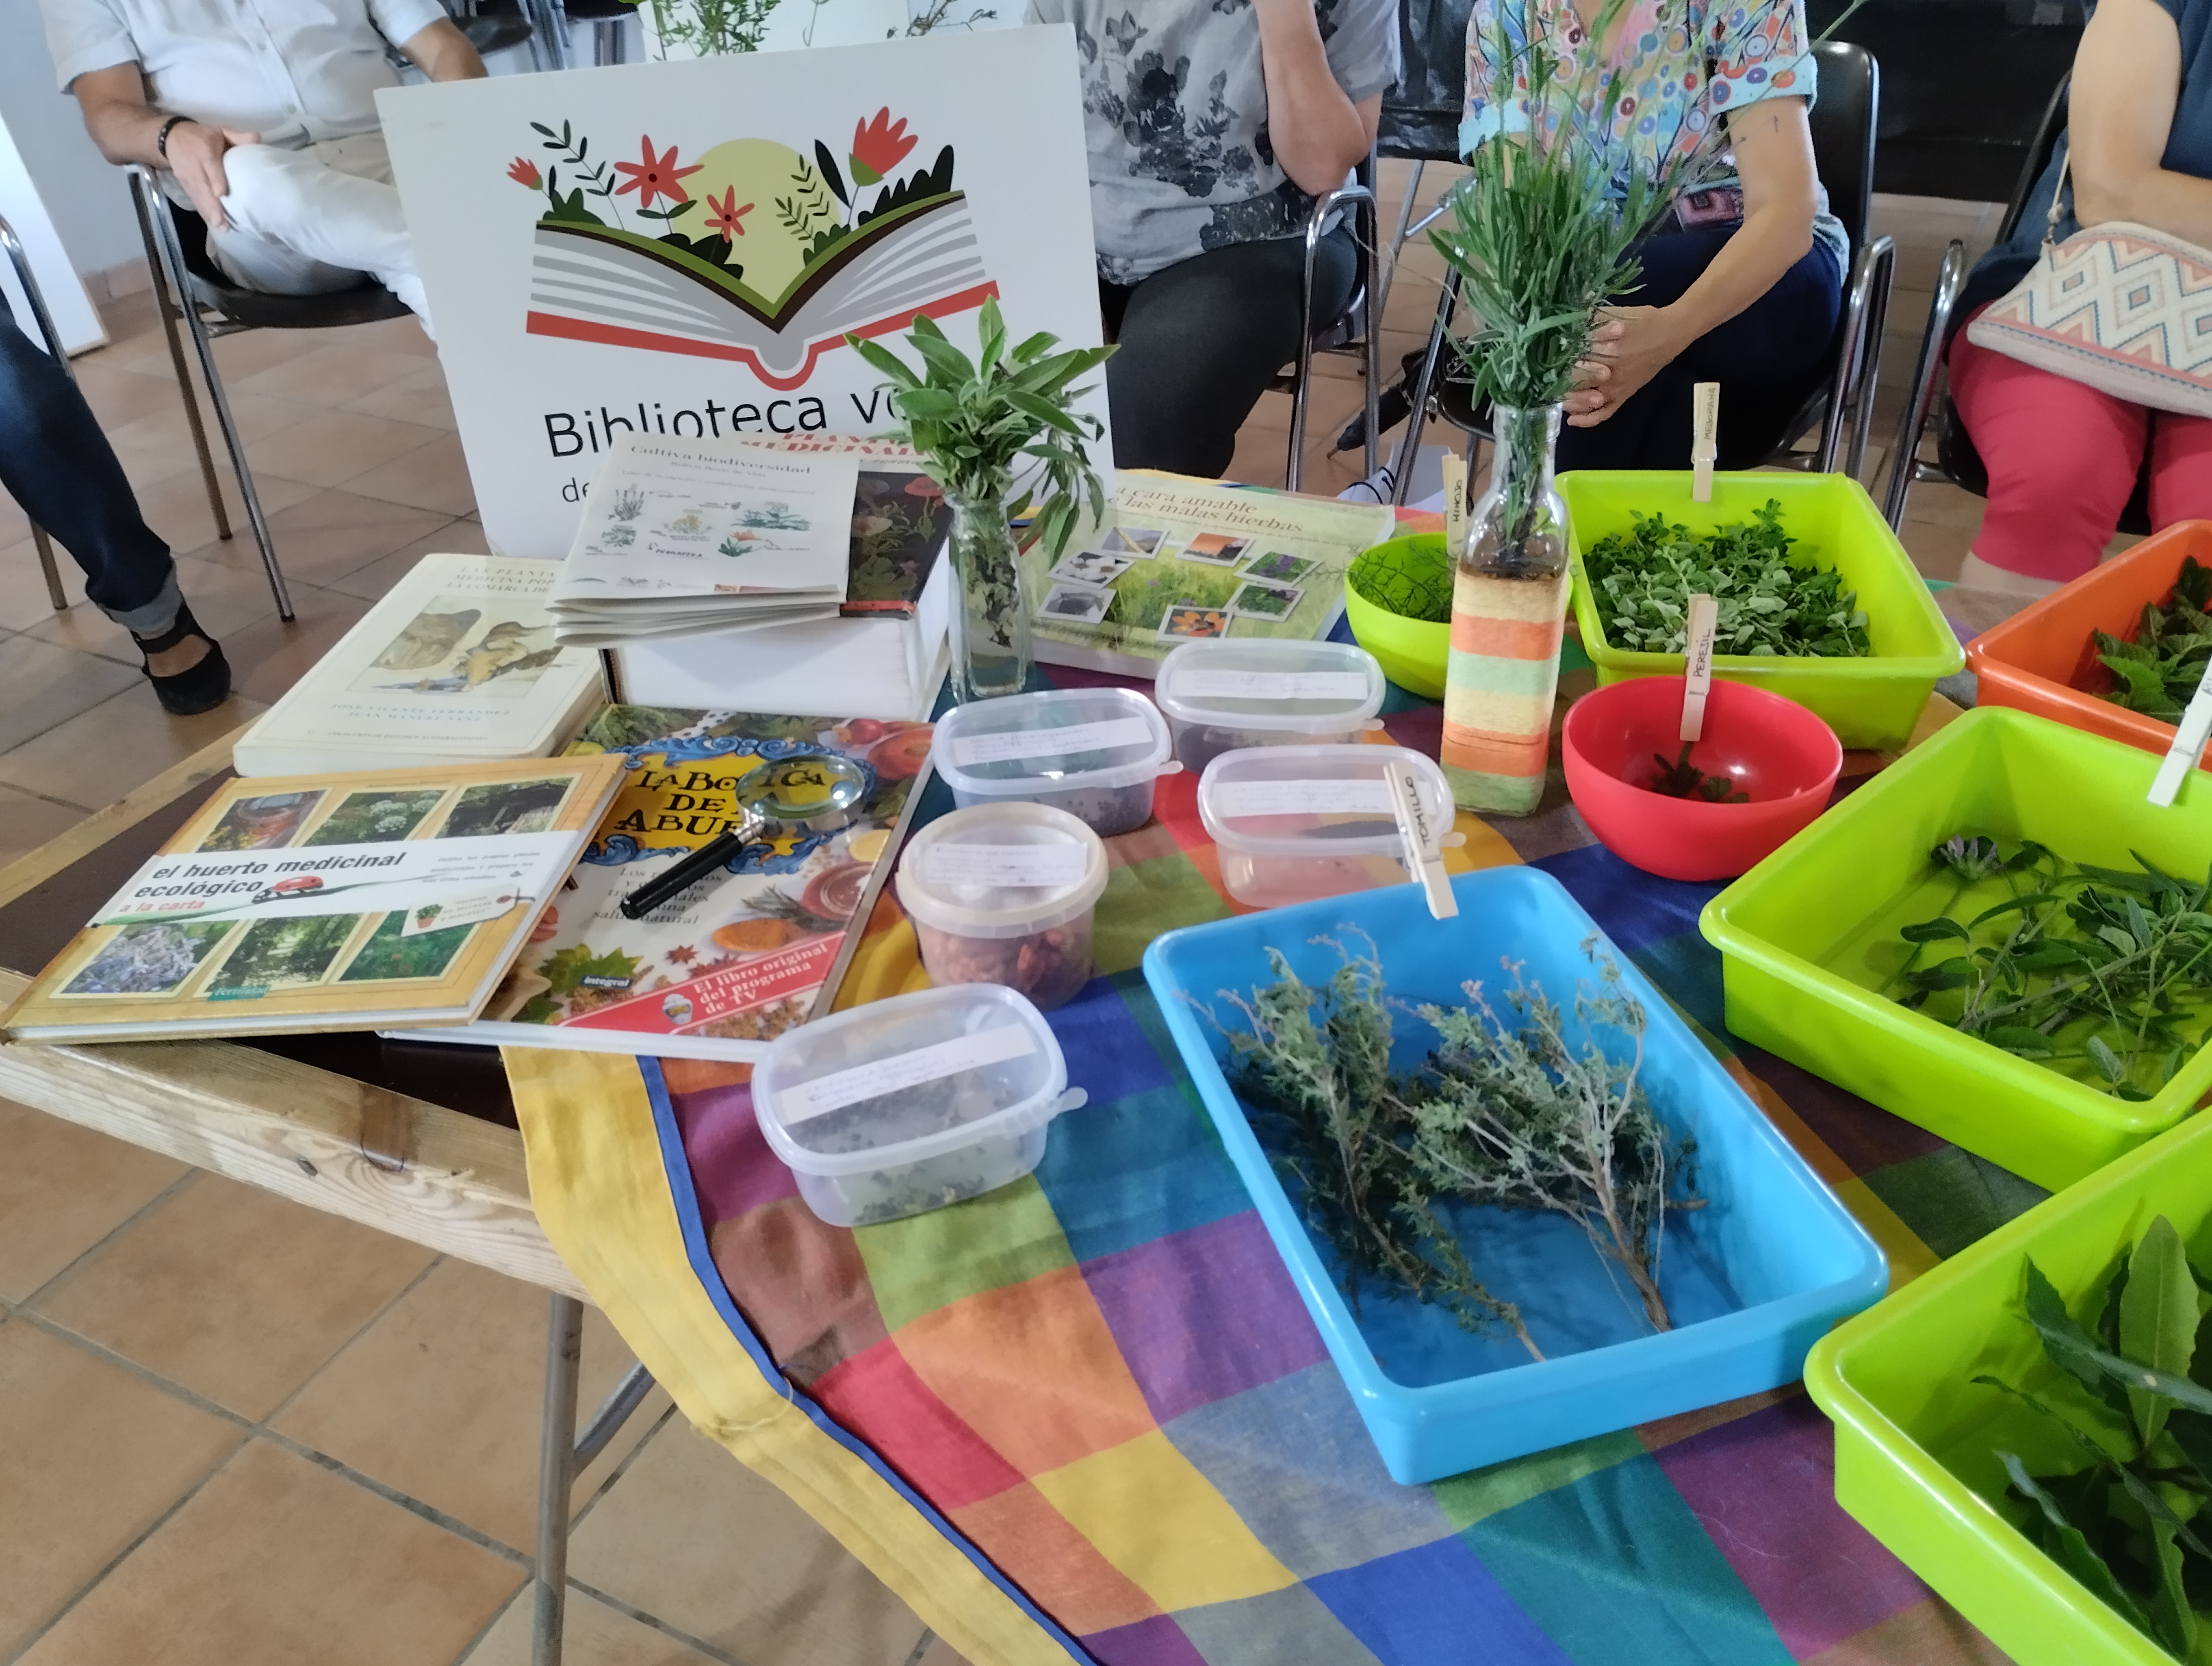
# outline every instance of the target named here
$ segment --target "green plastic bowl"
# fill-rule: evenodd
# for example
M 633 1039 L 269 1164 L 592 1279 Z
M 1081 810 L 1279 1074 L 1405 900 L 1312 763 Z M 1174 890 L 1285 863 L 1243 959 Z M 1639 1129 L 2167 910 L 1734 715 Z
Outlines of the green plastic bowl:
M 2025 1260 L 2031 1256 L 2087 1323 L 2096 1316 L 2090 1301 L 2115 1261 L 2160 1213 L 2170 1218 L 2200 1267 L 2212 1260 L 2212 1119 L 2200 1117 L 2166 1134 L 1991 1233 L 1823 1339 L 1811 1352 L 1804 1376 L 1810 1395 L 1835 1423 L 1837 1501 L 2021 1666 L 2172 1666 L 2172 1660 L 2052 1561 L 2014 1525 L 2025 1511 L 2004 1503 L 2005 1476 L 1991 1449 L 2012 1450 L 2042 1473 L 2079 1468 L 2080 1457 L 2063 1432 L 1974 1377 L 1986 1374 L 2034 1395 L 2058 1377 L 2020 1310 Z
M 1375 657 L 1389 681 L 1413 694 L 1434 701 L 1443 697 L 1450 639 L 1450 623 L 1419 621 L 1393 613 L 1364 599 L 1347 581 L 1344 593 L 1346 616 L 1358 644 Z M 1421 549 L 1443 552 L 1444 539 L 1441 533 L 1425 533 L 1393 539 L 1372 547 L 1376 551 Z
M 1630 511 L 1658 512 L 1697 532 L 1747 520 L 1771 498 L 1782 504 L 1784 527 L 1810 559 L 1838 571 L 1867 615 L 1873 653 L 1864 659 L 1716 654 L 1714 675 L 1762 687 L 1805 706 L 1827 722 L 1847 749 L 1900 750 L 1907 744 L 1936 681 L 1963 668 L 1964 651 L 1905 550 L 1863 487 L 1845 476 L 1775 472 L 1716 473 L 1711 502 L 1692 502 L 1689 471 L 1581 471 L 1562 475 L 1557 483 L 1569 512 L 1574 606 L 1583 643 L 1602 684 L 1635 677 L 1682 674 L 1683 655 L 1626 651 L 1608 644 L 1582 553 L 1601 537 L 1632 530 Z
M 2042 1186 L 2056 1190 L 2080 1180 L 2177 1123 L 2212 1085 L 2212 1046 L 2201 1048 L 2151 1099 L 2127 1103 L 1953 1029 L 1880 994 L 1869 951 L 1941 906 L 1927 853 L 1957 832 L 2038 842 L 2073 861 L 2130 869 L 2136 852 L 2170 874 L 2203 874 L 2212 863 L 2212 773 L 2193 775 L 2172 809 L 2153 808 L 2145 797 L 2160 759 L 2135 748 L 2018 711 L 1984 707 L 1964 714 L 1866 783 L 1707 903 L 1699 918 L 1702 934 L 1721 952 L 1728 1031 Z

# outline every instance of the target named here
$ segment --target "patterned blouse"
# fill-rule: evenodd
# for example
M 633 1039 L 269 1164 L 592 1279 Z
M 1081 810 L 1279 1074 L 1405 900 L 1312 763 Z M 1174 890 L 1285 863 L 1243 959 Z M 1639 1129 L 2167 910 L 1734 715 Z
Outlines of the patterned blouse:
M 1589 115 L 1618 76 L 1620 87 L 1609 137 L 1622 168 L 1655 173 L 1671 156 L 1706 154 L 1683 190 L 1733 182 L 1734 167 L 1714 130 L 1719 117 L 1766 98 L 1817 96 L 1817 73 L 1802 0 L 1630 0 L 1615 35 L 1614 66 L 1601 66 L 1598 49 L 1574 0 L 1475 0 L 1469 21 L 1467 106 L 1460 132 L 1460 151 L 1466 155 L 1501 131 L 1526 132 L 1530 122 L 1525 74 L 1515 77 L 1519 97 L 1503 112 L 1491 99 L 1493 69 L 1486 51 L 1503 23 L 1505 37 L 1517 53 L 1525 46 L 1531 14 L 1544 21 L 1552 50 L 1571 66 L 1563 72 L 1587 90 L 1583 113 Z M 1849 263 L 1847 242 L 1823 200 L 1814 231 L 1837 253 L 1839 273 Z M 1556 131 L 1565 110 L 1556 94 L 1543 112 L 1547 133 Z M 1583 0 L 1589 11 L 1601 10 L 1602 0 Z

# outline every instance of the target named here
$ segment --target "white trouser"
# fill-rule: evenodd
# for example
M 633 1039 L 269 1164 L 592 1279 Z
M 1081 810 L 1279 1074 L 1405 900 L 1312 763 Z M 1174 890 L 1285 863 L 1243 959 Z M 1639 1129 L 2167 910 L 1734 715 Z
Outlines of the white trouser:
M 321 294 L 352 287 L 364 272 L 373 277 L 417 314 L 428 331 L 430 320 L 384 139 L 374 131 L 292 149 L 258 144 L 234 146 L 223 154 L 228 192 L 222 203 L 231 224 L 228 230 L 210 230 L 209 250 L 218 265 L 241 286 L 276 294 Z

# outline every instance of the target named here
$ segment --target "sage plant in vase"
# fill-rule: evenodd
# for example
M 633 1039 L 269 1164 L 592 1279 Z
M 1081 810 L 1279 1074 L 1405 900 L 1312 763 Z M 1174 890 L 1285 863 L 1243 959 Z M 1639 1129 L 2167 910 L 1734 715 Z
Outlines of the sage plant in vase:
M 848 335 L 848 343 L 889 380 L 890 408 L 902 424 L 893 435 L 921 453 L 954 513 L 949 546 L 957 595 L 952 616 L 954 698 L 962 702 L 1022 691 L 1031 664 L 1030 623 L 1019 581 L 1017 544 L 1012 526 L 1017 472 L 1033 479 L 1027 494 L 1036 535 L 1053 556 L 1063 551 L 1087 502 L 1094 514 L 1102 508 L 1105 492 L 1085 450 L 1085 441 L 1102 437 L 1103 423 L 1072 408 L 1089 390 L 1073 384 L 1109 356 L 1112 347 L 1060 350 L 1056 337 L 1040 332 L 1012 347 L 994 297 L 979 313 L 979 353 L 971 362 L 927 315 L 918 315 L 906 340 L 922 362 L 919 374 L 884 346 Z
M 1492 137 L 1476 145 L 1446 225 L 1431 234 L 1476 323 L 1450 343 L 1492 413 L 1493 453 L 1488 488 L 1468 512 L 1466 547 L 1454 551 L 1453 646 L 1447 668 L 1442 763 L 1461 808 L 1516 814 L 1533 812 L 1542 793 L 1568 586 L 1566 513 L 1553 485 L 1553 459 L 1564 402 L 1590 350 L 1603 306 L 1633 289 L 1640 269 L 1634 246 L 1666 210 L 1697 155 L 1678 153 L 1655 167 L 1638 164 L 1615 129 L 1622 78 L 1601 64 L 1595 43 L 1607 40 L 1628 0 L 1606 0 L 1586 38 L 1578 28 L 1565 38 L 1565 55 L 1541 33 L 1508 26 L 1542 9 L 1536 0 L 1481 0 L 1474 21 L 1490 79 L 1475 120 L 1488 119 Z

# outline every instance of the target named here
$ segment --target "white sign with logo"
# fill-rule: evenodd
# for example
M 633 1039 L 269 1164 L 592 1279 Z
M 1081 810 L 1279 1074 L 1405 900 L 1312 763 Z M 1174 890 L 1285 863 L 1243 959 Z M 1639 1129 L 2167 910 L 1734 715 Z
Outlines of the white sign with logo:
M 1074 39 L 1065 25 L 386 89 L 378 100 L 483 520 L 493 548 L 508 556 L 565 556 L 592 479 L 617 435 L 869 434 L 892 423 L 879 380 L 844 338 L 898 335 L 922 312 L 972 354 L 977 308 L 995 294 L 1014 340 L 1046 330 L 1073 348 L 1101 342 Z M 1103 382 L 1091 408 L 1105 416 Z

